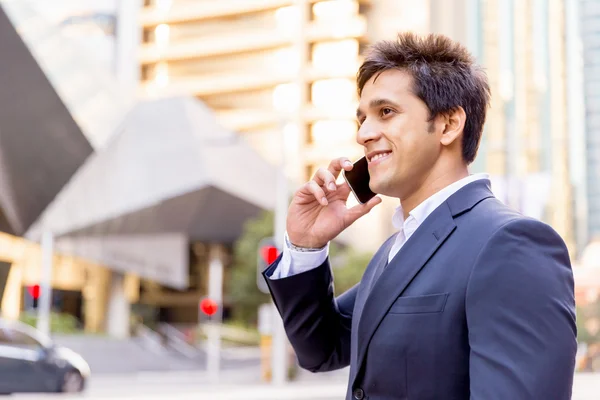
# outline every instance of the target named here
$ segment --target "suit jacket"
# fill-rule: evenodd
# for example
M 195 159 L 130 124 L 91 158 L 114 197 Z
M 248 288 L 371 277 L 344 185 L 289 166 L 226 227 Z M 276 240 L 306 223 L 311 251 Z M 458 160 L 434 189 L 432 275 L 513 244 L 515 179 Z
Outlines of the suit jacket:
M 349 385 L 346 399 L 393 400 L 401 399 L 566 400 L 571 398 L 577 344 L 573 277 L 567 248 L 557 233 L 544 223 L 523 216 L 505 206 L 492 195 L 488 180 L 480 180 L 465 186 L 434 210 L 386 266 L 393 236 L 383 244 L 367 267 L 360 283 L 338 297 L 334 297 L 332 274 L 328 261 L 315 269 L 290 277 L 273 280 L 269 279 L 279 260 L 263 272 L 275 303 L 283 319 L 287 335 L 296 353 L 301 367 L 314 372 L 334 370 L 350 365 Z M 375 279 L 376 271 L 384 271 Z

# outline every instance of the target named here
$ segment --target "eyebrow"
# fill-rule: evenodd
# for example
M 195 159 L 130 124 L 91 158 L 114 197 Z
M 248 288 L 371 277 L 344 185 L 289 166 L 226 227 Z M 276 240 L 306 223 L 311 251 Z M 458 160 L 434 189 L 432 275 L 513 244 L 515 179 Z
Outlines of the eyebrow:
M 384 98 L 378 98 L 371 100 L 369 103 L 369 108 L 372 109 L 380 107 L 384 105 L 389 105 L 398 108 L 399 106 L 398 104 L 388 99 Z M 356 117 L 359 118 L 365 114 L 359 109 L 357 109 L 356 113 Z

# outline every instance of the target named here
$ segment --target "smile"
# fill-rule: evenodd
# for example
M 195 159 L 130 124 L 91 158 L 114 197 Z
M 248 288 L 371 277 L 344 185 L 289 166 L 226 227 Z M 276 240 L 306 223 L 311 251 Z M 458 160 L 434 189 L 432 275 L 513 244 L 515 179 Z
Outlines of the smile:
M 391 152 L 381 152 L 383 153 L 378 153 L 373 156 L 370 157 L 369 160 L 370 163 L 376 162 L 386 158 L 391 155 Z

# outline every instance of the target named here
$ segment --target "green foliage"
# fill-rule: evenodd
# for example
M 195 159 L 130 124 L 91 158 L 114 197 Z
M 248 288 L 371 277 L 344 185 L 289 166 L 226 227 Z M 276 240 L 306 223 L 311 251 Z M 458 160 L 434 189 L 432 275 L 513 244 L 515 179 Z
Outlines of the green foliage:
M 577 306 L 577 324 L 578 336 L 577 338 L 580 343 L 587 343 L 588 345 L 596 343 L 600 343 L 600 331 L 596 332 L 590 332 L 588 328 L 590 320 L 600 320 L 600 302 L 596 301 L 582 306 Z
M 274 217 L 272 212 L 265 212 L 256 219 L 249 220 L 244 227 L 244 233 L 234 245 L 234 257 L 231 278 L 226 287 L 226 295 L 232 306 L 232 318 L 246 326 L 253 326 L 257 324 L 258 308 L 260 304 L 269 302 L 270 296 L 259 291 L 257 284 L 257 262 L 259 241 L 267 237 L 273 236 L 274 224 Z
M 50 333 L 69 334 L 80 333 L 78 320 L 73 315 L 62 313 L 51 313 L 50 320 Z M 20 316 L 20 321 L 35 328 L 37 324 L 37 314 L 34 312 L 23 312 Z
M 257 254 L 259 243 L 263 238 L 273 236 L 274 217 L 272 212 L 265 212 L 256 219 L 249 220 L 244 227 L 244 232 L 234 246 L 234 257 L 230 280 L 227 282 L 225 295 L 232 306 L 232 317 L 235 322 L 244 326 L 256 326 L 259 306 L 270 301 L 270 296 L 259 291 L 256 284 Z M 330 248 L 330 257 L 334 275 L 334 282 L 336 294 L 341 294 L 359 282 L 366 267 L 371 258 L 371 254 L 357 252 L 352 249 L 344 249 L 332 242 Z
M 341 294 L 356 285 L 362 278 L 365 269 L 372 258 L 372 254 L 364 252 L 358 252 L 351 248 L 348 248 L 344 250 L 334 250 L 332 245 L 330 249 L 331 257 L 331 261 L 334 277 L 334 286 L 336 295 Z

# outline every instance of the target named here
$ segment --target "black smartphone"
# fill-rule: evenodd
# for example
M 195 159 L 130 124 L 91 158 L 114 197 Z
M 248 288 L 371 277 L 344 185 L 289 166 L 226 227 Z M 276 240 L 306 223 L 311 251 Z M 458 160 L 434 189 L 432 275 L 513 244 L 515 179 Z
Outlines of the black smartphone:
M 350 171 L 343 170 L 343 176 L 359 203 L 363 204 L 367 202 L 377 195 L 373 192 L 372 192 L 369 186 L 370 177 L 368 169 L 368 163 L 366 157 L 362 157 L 353 164 L 353 169 Z

